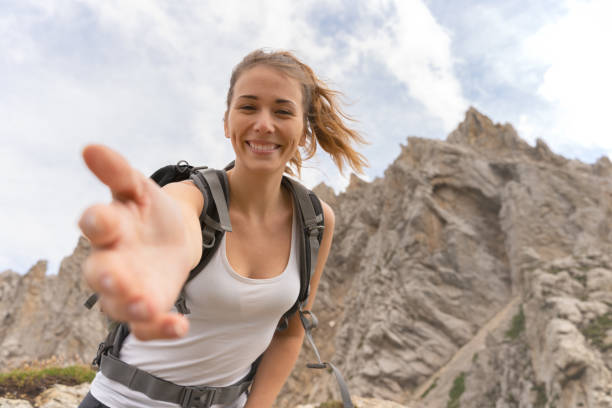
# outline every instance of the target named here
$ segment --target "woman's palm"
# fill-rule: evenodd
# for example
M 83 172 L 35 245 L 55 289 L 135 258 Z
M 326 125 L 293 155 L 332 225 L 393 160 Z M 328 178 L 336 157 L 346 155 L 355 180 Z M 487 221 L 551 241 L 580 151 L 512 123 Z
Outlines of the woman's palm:
M 184 316 L 169 312 L 189 271 L 189 262 L 185 249 L 187 245 L 183 218 L 179 204 L 152 181 L 133 169 L 119 154 L 103 146 L 94 145 L 84 148 L 83 155 L 85 162 L 98 179 L 109 187 L 114 199 L 110 204 L 98 204 L 88 208 L 83 214 L 79 223 L 84 234 L 91 242 L 93 249 L 84 266 L 84 274 L 89 285 L 99 293 L 103 310 L 113 319 L 129 322 L 133 334 L 142 339 L 171 338 L 184 334 L 188 325 Z

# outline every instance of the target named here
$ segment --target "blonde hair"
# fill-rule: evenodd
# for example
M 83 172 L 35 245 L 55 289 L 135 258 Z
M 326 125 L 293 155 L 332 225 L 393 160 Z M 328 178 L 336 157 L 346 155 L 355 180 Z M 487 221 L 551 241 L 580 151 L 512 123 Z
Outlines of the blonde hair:
M 353 143 L 366 143 L 359 133 L 345 125 L 344 120 L 353 120 L 340 109 L 338 99 L 340 92 L 330 89 L 318 78 L 310 67 L 299 60 L 291 52 L 285 51 L 268 52 L 260 49 L 249 53 L 233 70 L 227 95 L 227 106 L 226 117 L 230 107 L 236 82 L 245 71 L 258 65 L 265 65 L 277 69 L 295 79 L 301 84 L 303 97 L 304 123 L 306 137 L 305 154 L 303 159 L 299 149 L 290 161 L 290 166 L 294 167 L 299 176 L 301 172 L 302 162 L 313 157 L 319 144 L 331 157 L 338 168 L 342 173 L 346 162 L 355 172 L 363 173 L 363 168 L 367 166 L 367 161 L 363 155 L 358 152 L 352 147 Z M 295 173 L 288 167 L 289 174 Z

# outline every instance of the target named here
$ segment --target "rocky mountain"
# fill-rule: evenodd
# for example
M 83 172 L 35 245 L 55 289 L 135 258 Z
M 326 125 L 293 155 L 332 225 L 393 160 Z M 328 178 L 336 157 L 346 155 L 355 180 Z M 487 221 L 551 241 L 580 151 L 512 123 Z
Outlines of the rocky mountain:
M 521 140 L 511 125 L 498 124 L 471 108 L 463 121 L 444 141 L 410 137 L 383 176 L 369 183 L 354 177 L 345 192 L 337 195 L 323 184 L 314 190 L 335 209 L 336 219 L 334 242 L 314 310 L 321 323 L 314 335 L 324 359 L 330 359 L 341 369 L 354 395 L 396 402 L 407 407 L 612 407 L 612 163 L 604 157 L 592 166 L 554 154 L 541 140 L 533 147 Z M 8 271 L 0 275 L 0 363 L 2 367 L 32 358 L 44 358 L 57 354 L 68 360 L 74 355 L 88 361 L 104 332 L 104 317 L 80 307 L 87 294 L 77 270 L 88 246 L 81 240 L 74 254 L 65 260 L 58 276 L 45 278 L 42 263 L 22 277 Z M 306 345 L 277 405 L 287 407 L 339 398 L 332 375 L 304 367 L 315 358 Z
M 106 331 L 106 318 L 100 312 L 88 310 L 82 305 L 91 292 L 82 278 L 81 265 L 89 251 L 88 242 L 82 238 L 78 242 L 73 254 L 63 259 L 58 275 L 46 275 L 47 265 L 45 261 L 38 262 L 24 276 L 12 271 L 5 271 L 0 274 L 0 357 L 0 373 L 35 360 L 47 360 L 52 358 L 65 363 L 89 363 L 93 358 L 98 346 Z
M 339 365 L 354 394 L 393 400 L 416 407 L 550 407 L 612 407 L 612 165 L 606 157 L 591 165 L 557 156 L 540 140 L 534 148 L 519 138 L 512 126 L 498 124 L 471 108 L 463 121 L 444 141 L 411 137 L 383 177 L 368 183 L 354 177 L 346 191 L 336 196 L 325 186 L 316 189 L 334 208 L 336 216 L 334 243 L 314 311 L 324 322 L 317 337 L 327 347 L 323 354 Z M 332 376 L 306 375 L 302 361 L 286 387 L 285 401 L 293 401 L 299 393 L 320 402 L 336 394 Z

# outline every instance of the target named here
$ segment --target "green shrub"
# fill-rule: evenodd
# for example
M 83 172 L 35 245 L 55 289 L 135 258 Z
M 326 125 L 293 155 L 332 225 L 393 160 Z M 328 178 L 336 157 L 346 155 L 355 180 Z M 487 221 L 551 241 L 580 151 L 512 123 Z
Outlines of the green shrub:
M 460 396 L 464 393 L 465 389 L 465 373 L 461 372 L 455 379 L 452 387 L 449 393 L 449 400 L 447 404 L 447 408 L 460 408 Z
M 533 388 L 536 392 L 536 400 L 534 404 L 534 408 L 545 408 L 547 403 L 546 388 L 544 383 L 540 383 L 540 384 L 534 386 Z
M 612 313 L 609 312 L 596 318 L 588 325 L 582 330 L 583 335 L 595 346 L 601 350 L 604 351 L 612 347 L 609 345 L 605 345 L 604 342 L 606 338 L 606 332 L 612 328 Z
M 525 329 L 525 317 L 524 313 L 523 306 L 521 305 L 518 313 L 512 319 L 511 326 L 509 330 L 505 332 L 506 337 L 512 340 L 516 340 Z
M 437 377 L 434 381 L 420 397 L 422 399 L 423 399 L 427 396 L 429 392 L 433 390 L 437 385 L 438 378 Z

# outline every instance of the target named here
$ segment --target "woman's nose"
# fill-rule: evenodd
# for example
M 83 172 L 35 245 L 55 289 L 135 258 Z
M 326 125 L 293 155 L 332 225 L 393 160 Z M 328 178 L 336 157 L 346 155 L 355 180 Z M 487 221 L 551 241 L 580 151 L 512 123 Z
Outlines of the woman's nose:
M 261 133 L 270 133 L 274 131 L 273 119 L 270 113 L 265 110 L 261 110 L 257 115 L 255 119 L 256 121 L 254 125 L 254 130 Z

